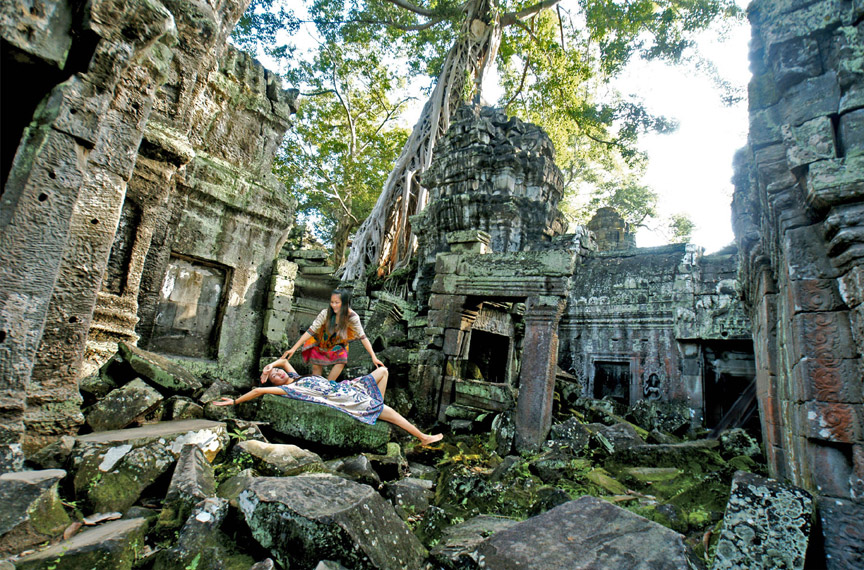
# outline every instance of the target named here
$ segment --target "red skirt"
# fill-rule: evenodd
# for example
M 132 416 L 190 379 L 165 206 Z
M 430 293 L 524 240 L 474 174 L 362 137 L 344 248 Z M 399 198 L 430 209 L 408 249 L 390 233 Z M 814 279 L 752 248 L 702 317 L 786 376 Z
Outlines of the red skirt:
M 321 350 L 319 346 L 315 345 L 304 349 L 300 352 L 304 362 L 314 365 L 326 366 L 338 364 L 346 364 L 348 356 L 348 348 L 338 345 L 329 351 Z

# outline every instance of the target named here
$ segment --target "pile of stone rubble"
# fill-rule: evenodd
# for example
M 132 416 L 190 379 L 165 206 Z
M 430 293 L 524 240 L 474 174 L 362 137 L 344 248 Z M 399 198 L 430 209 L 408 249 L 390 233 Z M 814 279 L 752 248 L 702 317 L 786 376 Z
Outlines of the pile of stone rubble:
M 670 443 L 646 443 L 643 430 L 598 406 L 586 405 L 596 417 L 573 418 L 555 425 L 543 450 L 530 457 L 496 453 L 507 435 L 501 419 L 490 434 L 449 435 L 443 444 L 428 449 L 394 441 L 388 424 L 366 426 L 328 408 L 271 396 L 230 409 L 209 404 L 223 395 L 237 395 L 237 388 L 217 381 L 207 386 L 174 363 L 133 347 L 126 346 L 95 376 L 81 383 L 87 434 L 63 437 L 27 458 L 28 470 L 0 475 L 0 569 L 283 569 L 644 568 L 704 568 L 705 556 L 684 533 L 695 524 L 694 514 L 678 510 L 681 527 L 632 506 L 638 502 L 673 519 L 675 501 L 662 499 L 659 490 L 685 470 L 663 465 L 672 456 L 689 470 L 699 469 L 683 460 L 737 445 L 735 453 L 746 454 L 747 441 L 681 442 L 667 432 Z M 805 492 L 740 470 L 734 477 L 722 527 L 710 541 L 714 568 L 803 567 L 813 503 Z M 640 413 L 674 430 L 674 414 Z M 631 489 L 640 480 L 659 489 L 656 497 Z M 665 436 L 657 429 L 649 441 Z

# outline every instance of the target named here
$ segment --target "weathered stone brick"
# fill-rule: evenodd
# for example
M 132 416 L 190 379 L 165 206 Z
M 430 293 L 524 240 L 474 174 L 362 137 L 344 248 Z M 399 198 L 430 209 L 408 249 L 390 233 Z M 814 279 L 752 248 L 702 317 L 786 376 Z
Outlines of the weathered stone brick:
M 807 179 L 807 196 L 808 200 L 821 207 L 831 206 L 856 201 L 864 194 L 864 154 L 841 159 L 822 160 L 811 164 Z
M 772 61 L 771 61 L 777 88 L 782 91 L 802 80 L 821 74 L 822 70 L 818 44 L 815 40 L 805 37 L 799 37 L 775 46 Z
M 783 121 L 795 127 L 805 122 L 818 117 L 837 113 L 840 99 L 840 88 L 836 72 L 830 71 L 822 75 L 805 80 L 789 88 L 780 103 L 783 113 Z
M 811 496 L 806 490 L 756 475 L 740 471 L 735 474 L 732 484 L 731 495 L 724 514 L 723 527 L 715 552 L 713 570 L 745 568 L 760 569 L 776 568 L 803 569 L 810 531 L 813 503 Z M 768 511 L 774 516 L 764 516 Z
M 864 109 L 859 109 L 840 116 L 839 127 L 838 131 L 840 144 L 844 156 L 849 157 L 858 156 L 864 154 Z
M 820 503 L 819 513 L 823 528 L 833 530 L 825 535 L 825 551 L 829 570 L 839 570 L 851 568 L 860 568 L 864 563 L 864 527 L 860 523 L 864 518 L 864 504 L 841 499 L 826 499 Z
M 806 165 L 819 160 L 836 158 L 837 154 L 835 144 L 834 128 L 830 119 L 826 116 L 821 116 L 806 122 L 797 127 L 788 125 L 784 125 L 781 129 L 786 147 L 786 156 L 790 167 L 796 167 Z
M 807 402 L 802 409 L 806 416 L 806 422 L 808 426 L 808 437 L 834 442 L 851 443 L 862 440 L 862 412 L 864 408 L 860 405 L 823 402 Z

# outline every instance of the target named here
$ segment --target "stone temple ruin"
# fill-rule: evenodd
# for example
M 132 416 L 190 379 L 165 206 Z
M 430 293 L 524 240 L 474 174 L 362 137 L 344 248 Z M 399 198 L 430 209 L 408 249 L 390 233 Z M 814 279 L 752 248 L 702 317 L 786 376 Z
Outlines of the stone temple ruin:
M 649 401 L 677 406 L 691 430 L 760 424 L 770 474 L 813 493 L 818 514 L 809 556 L 833 568 L 854 568 L 864 560 L 864 406 L 862 400 L 864 337 L 864 238 L 864 7 L 856 0 L 821 0 L 811 3 L 757 0 L 749 9 L 752 26 L 749 140 L 737 156 L 733 213 L 737 243 L 709 256 L 692 243 L 638 249 L 624 221 L 612 210 L 602 209 L 587 227 L 570 234 L 557 207 L 562 185 L 551 142 L 541 130 L 488 107 L 464 106 L 457 113 L 421 183 L 429 190 L 429 205 L 411 221 L 418 238 L 417 266 L 381 283 L 372 278 L 348 284 L 375 349 L 403 381 L 388 391 L 417 422 L 470 430 L 490 414 L 502 454 L 537 451 L 550 433 L 554 406 L 584 398 L 606 399 L 626 407 Z M 258 369 L 300 334 L 339 284 L 321 251 L 283 248 L 294 225 L 293 203 L 270 172 L 271 161 L 297 107 L 297 92 L 225 40 L 248 3 L 230 0 L 214 5 L 178 0 L 143 2 L 94 1 L 79 9 L 64 1 L 37 3 L 16 0 L 0 6 L 3 75 L 2 192 L 0 199 L 0 471 L 16 473 L 45 445 L 77 433 L 84 421 L 78 382 L 99 377 L 119 347 L 128 355 L 132 345 L 162 355 L 165 367 L 178 364 L 223 394 L 252 386 Z M 155 411 L 149 404 L 116 427 L 124 427 Z M 378 430 L 375 446 L 386 445 L 388 431 Z M 227 434 L 208 423 L 194 428 Z M 717 558 L 734 560 L 733 548 Z

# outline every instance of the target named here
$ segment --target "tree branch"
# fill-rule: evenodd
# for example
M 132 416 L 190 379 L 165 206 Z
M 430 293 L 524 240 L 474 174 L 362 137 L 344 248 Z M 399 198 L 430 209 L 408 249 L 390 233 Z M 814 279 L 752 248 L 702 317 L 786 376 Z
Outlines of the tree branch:
M 530 64 L 530 57 L 526 57 L 526 59 L 521 78 L 520 83 L 518 88 L 504 106 L 505 109 L 510 107 L 510 106 L 521 93 L 523 89 L 527 74 Z
M 335 89 L 323 89 L 325 90 L 321 90 L 313 92 L 306 93 L 301 91 L 300 95 L 304 97 L 310 97 L 317 96 L 329 93 L 335 93 Z
M 317 25 L 356 24 L 363 24 L 392 27 L 399 30 L 408 32 L 425 30 L 445 20 L 443 17 L 435 17 L 424 23 L 413 25 L 403 25 L 390 20 L 355 19 L 345 20 L 325 20 L 321 19 L 311 20 L 298 20 L 299 23 L 309 23 Z
M 384 0 L 399 7 L 407 10 L 416 14 L 421 15 L 427 17 L 431 17 L 435 16 L 435 12 L 414 4 L 405 0 Z
M 564 32 L 563 27 L 563 20 L 561 14 L 560 4 L 556 6 L 556 11 L 558 16 L 558 20 L 560 35 L 562 51 L 566 49 Z
M 391 109 L 388 111 L 386 116 L 379 125 L 373 134 L 361 147 L 359 151 L 362 153 L 366 148 L 374 139 L 383 128 L 390 120 L 393 116 L 403 104 L 410 100 L 417 99 L 414 97 L 407 97 L 398 103 Z
M 534 33 L 532 29 L 528 27 L 525 23 L 520 20 L 515 20 L 514 24 L 526 31 L 531 39 L 540 47 L 548 62 L 551 68 L 556 67 L 551 58 L 545 49 L 540 40 Z
M 501 26 L 505 27 L 516 24 L 518 22 L 526 19 L 542 11 L 556 6 L 562 0 L 543 0 L 518 12 L 510 12 L 501 16 Z

